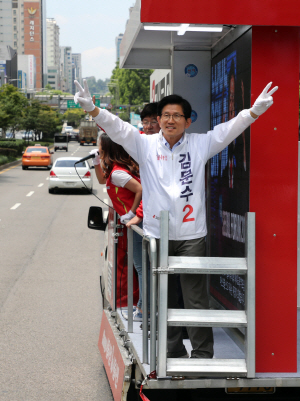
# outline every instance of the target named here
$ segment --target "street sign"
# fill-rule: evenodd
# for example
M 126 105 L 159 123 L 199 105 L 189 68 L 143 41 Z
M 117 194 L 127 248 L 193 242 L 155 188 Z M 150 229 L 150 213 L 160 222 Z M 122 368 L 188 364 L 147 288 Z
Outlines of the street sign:
M 71 109 L 74 108 L 79 108 L 81 107 L 79 103 L 75 104 L 74 100 L 67 100 L 67 106 L 68 110 L 70 107 Z M 95 106 L 100 107 L 100 99 L 95 99 Z
M 79 103 L 75 104 L 74 100 L 67 100 L 67 106 L 68 110 L 70 108 L 79 108 L 81 107 Z

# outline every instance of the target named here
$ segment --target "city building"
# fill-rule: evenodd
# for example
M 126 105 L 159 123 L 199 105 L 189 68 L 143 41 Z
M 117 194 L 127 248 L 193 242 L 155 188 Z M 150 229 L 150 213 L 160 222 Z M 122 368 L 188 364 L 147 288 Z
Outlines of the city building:
M 22 88 L 26 94 L 29 89 L 29 93 L 30 91 L 34 91 L 37 86 L 36 83 L 36 75 L 37 77 L 36 68 L 36 59 L 34 55 L 19 55 L 17 56 L 18 72 L 18 86 Z M 21 76 L 22 73 L 22 82 L 20 82 Z
M 123 34 L 121 33 L 116 37 L 115 41 L 116 47 L 116 61 L 119 61 L 120 57 L 120 46 L 123 36 Z
M 47 83 L 50 84 L 53 89 L 61 89 L 60 74 L 60 58 L 59 35 L 59 26 L 54 18 L 48 18 L 46 22 L 47 22 L 47 73 L 48 71 Z
M 82 83 L 82 72 L 81 57 L 81 53 L 73 53 L 72 56 L 72 78 L 73 76 L 72 83 L 72 93 L 75 94 L 76 92 L 76 90 L 74 82 L 75 78 L 78 82 Z
M 13 42 L 13 36 L 12 15 L 12 3 L 11 1 L 7 1 L 3 2 L 3 0 L 0 4 L 0 13 L 1 17 L 0 32 L 0 46 L 9 46 L 13 48 L 14 43 Z
M 35 0 L 27 1 L 21 0 L 18 4 L 17 0 L 13 0 L 13 4 L 15 1 L 20 7 L 24 9 L 24 51 L 20 54 L 30 55 L 34 55 L 36 62 L 36 88 L 43 88 L 47 83 L 47 66 L 46 43 L 46 17 L 45 0 Z
M 69 46 L 60 46 L 60 75 L 61 89 L 62 91 L 71 93 L 72 91 L 72 48 Z
M 0 86 L 6 83 L 12 84 L 17 87 L 17 54 L 15 50 L 11 47 L 7 45 L 1 45 L 0 43 Z

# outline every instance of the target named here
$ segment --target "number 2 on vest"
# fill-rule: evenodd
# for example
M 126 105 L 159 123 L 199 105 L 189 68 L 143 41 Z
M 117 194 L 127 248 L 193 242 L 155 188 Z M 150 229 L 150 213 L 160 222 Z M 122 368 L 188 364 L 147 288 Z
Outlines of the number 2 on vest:
M 186 205 L 183 210 L 183 212 L 185 212 L 187 208 L 189 210 L 183 218 L 183 224 L 184 222 L 195 221 L 195 218 L 188 218 L 193 212 L 193 207 L 190 205 Z

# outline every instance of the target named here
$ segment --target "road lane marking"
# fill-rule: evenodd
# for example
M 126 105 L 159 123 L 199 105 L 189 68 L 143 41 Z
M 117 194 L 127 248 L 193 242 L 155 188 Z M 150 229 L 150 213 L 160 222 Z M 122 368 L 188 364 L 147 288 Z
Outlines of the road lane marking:
M 30 192 L 25 196 L 29 197 L 33 195 L 34 191 L 32 191 Z
M 105 186 L 103 189 L 104 194 L 105 193 L 107 193 L 107 188 Z
M 41 187 L 45 184 L 43 183 L 41 183 L 37 186 L 40 187 Z
M 47 177 L 46 180 L 49 180 L 49 177 Z
M 11 169 L 15 168 L 21 165 L 21 161 L 20 163 L 16 165 L 0 171 L 0 174 L 2 174 L 10 170 Z
M 21 204 L 22 203 L 16 203 L 12 208 L 11 206 L 11 210 L 14 210 L 18 208 Z

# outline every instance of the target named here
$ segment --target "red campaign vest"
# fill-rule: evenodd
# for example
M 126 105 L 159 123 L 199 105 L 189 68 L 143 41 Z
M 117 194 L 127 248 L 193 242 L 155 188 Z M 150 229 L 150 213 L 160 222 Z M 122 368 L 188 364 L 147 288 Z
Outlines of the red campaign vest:
M 117 164 L 115 164 L 106 182 L 107 192 L 113 204 L 113 206 L 117 213 L 121 216 L 128 213 L 131 209 L 135 197 L 135 193 L 125 188 L 119 187 L 114 185 L 111 181 L 111 176 L 114 171 L 118 170 L 126 172 L 140 183 L 140 179 L 129 172 L 129 171 Z

